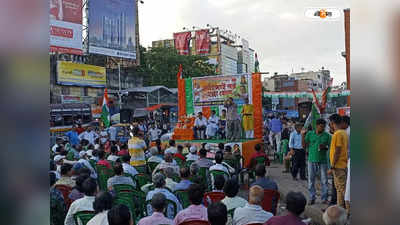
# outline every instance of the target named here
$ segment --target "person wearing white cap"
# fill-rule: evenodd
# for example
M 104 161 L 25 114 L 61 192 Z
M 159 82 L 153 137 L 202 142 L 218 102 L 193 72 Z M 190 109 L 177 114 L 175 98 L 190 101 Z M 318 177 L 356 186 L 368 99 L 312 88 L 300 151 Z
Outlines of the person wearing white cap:
M 56 166 L 56 172 L 59 174 L 61 174 L 61 167 L 63 164 L 63 158 L 64 160 L 66 156 L 60 155 L 56 155 L 54 158 L 54 162 Z M 58 179 L 60 178 L 59 176 Z
M 90 176 L 95 179 L 97 179 L 97 174 L 96 172 L 89 162 L 87 157 L 87 153 L 84 151 L 83 151 L 79 152 L 79 154 L 80 160 L 79 158 L 78 163 L 82 163 L 85 167 L 89 169 L 91 172 Z
M 199 156 L 197 154 L 197 147 L 195 146 L 191 146 L 189 150 L 190 151 L 188 155 L 186 157 L 186 161 L 195 161 L 199 159 Z

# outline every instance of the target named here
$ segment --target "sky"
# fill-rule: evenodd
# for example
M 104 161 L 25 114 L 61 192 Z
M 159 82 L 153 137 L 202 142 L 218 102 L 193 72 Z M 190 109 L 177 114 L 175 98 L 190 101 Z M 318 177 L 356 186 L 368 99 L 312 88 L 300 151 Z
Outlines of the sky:
M 254 49 L 258 55 L 261 72 L 271 72 L 265 78 L 276 72 L 280 74 L 295 72 L 307 71 L 311 70 L 315 71 L 323 67 L 330 70 L 334 84 L 339 84 L 346 80 L 345 60 L 340 53 L 345 50 L 343 9 L 350 6 L 348 1 L 342 0 L 327 0 L 321 1 L 304 0 L 300 1 L 286 0 L 143 0 L 144 4 L 139 4 L 139 32 L 141 46 L 150 47 L 153 40 L 172 39 L 174 32 L 183 31 L 183 27 L 194 27 L 205 28 L 207 24 L 220 27 L 223 31 L 227 29 L 249 41 L 250 48 Z M 303 15 L 308 7 L 337 7 L 342 14 L 337 21 L 312 21 Z

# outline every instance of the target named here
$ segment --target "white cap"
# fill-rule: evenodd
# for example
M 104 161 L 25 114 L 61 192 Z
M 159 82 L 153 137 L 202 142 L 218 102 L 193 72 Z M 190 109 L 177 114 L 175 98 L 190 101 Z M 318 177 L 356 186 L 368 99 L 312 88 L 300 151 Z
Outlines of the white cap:
M 80 151 L 79 154 L 80 159 L 81 158 L 85 155 L 88 154 L 84 151 Z
M 197 151 L 197 147 L 195 146 L 191 146 L 190 148 L 190 152 L 193 153 L 195 153 Z
M 65 156 L 61 155 L 57 155 L 54 157 L 54 161 L 57 162 L 65 158 Z

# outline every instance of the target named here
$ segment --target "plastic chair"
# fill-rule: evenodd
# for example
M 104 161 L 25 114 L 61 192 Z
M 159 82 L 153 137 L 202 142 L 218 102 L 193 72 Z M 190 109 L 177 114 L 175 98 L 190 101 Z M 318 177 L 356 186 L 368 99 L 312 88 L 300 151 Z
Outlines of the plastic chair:
M 90 159 L 89 162 L 93 169 L 96 170 L 97 173 L 96 162 L 96 161 L 92 159 Z
M 188 160 L 185 162 L 185 166 L 189 168 L 190 168 L 191 164 L 196 161 L 192 160 Z
M 199 220 L 193 220 L 189 221 L 186 221 L 179 224 L 180 225 L 209 225 L 211 224 L 207 221 Z
M 149 173 L 150 171 L 150 175 L 152 173 L 159 163 L 155 162 L 147 162 Z
M 139 188 L 146 184 L 151 183 L 152 183 L 152 180 L 150 176 L 146 174 L 141 173 L 134 175 L 134 181 L 136 185 L 136 189 L 139 190 L 141 189 Z
M 55 188 L 61 192 L 63 196 L 64 200 L 67 209 L 67 211 L 72 203 L 72 200 L 68 197 L 72 190 L 72 188 L 70 186 L 58 184 L 59 185 L 55 185 L 54 188 Z
M 113 204 L 114 206 L 122 204 L 128 207 L 130 211 L 134 221 L 136 221 L 137 216 L 140 211 L 135 211 L 135 209 L 138 209 L 135 206 L 134 196 L 133 191 L 135 190 L 127 188 L 125 189 L 119 189 L 117 193 L 116 191 L 116 196 L 114 199 Z M 117 184 L 113 187 L 116 188 Z
M 181 203 L 183 208 L 188 208 L 186 207 L 190 206 L 189 195 L 188 197 L 188 192 L 184 190 L 179 190 L 174 192 L 175 195 Z
M 185 161 L 178 157 L 174 157 L 175 160 L 180 168 L 181 168 L 185 165 Z
M 211 170 L 210 172 L 209 170 L 210 178 L 210 183 L 209 187 L 210 187 L 212 191 L 214 188 L 214 184 L 215 176 L 220 175 L 224 176 L 225 180 L 228 180 L 230 177 L 230 175 L 224 171 L 220 170 Z
M 147 172 L 147 166 L 145 165 L 143 166 L 135 166 L 134 168 L 136 169 L 138 173 L 146 174 Z
M 218 202 L 225 198 L 225 194 L 222 192 L 208 192 L 204 194 L 203 199 L 203 200 L 205 207 L 209 207 L 208 206 L 209 201 L 208 203 L 209 198 L 211 201 L 211 203 Z
M 235 208 L 228 210 L 228 216 L 230 216 L 233 220 L 234 212 L 236 208 Z
M 276 215 L 277 210 L 280 197 L 280 193 L 278 191 L 272 190 L 264 190 L 264 197 L 262 203 L 262 208 L 266 211 L 270 212 L 274 215 Z M 273 203 L 274 201 L 276 205 L 273 208 Z
M 75 222 L 76 225 L 86 225 L 90 219 L 91 220 L 95 215 L 95 212 L 93 211 L 81 211 L 79 212 L 78 212 L 73 215 Z
M 108 179 L 115 175 L 114 174 L 113 170 L 109 169 L 105 166 L 101 165 L 96 165 L 96 167 L 98 175 L 98 182 L 100 190 L 105 191 L 107 191 L 107 183 Z

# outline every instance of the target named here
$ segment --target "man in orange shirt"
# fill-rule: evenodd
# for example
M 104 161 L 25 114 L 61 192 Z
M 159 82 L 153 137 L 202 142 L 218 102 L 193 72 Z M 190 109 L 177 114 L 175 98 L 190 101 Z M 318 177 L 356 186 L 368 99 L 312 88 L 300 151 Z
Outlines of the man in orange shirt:
M 344 196 L 345 192 L 347 175 L 347 170 L 348 150 L 347 152 L 348 144 L 348 137 L 346 131 L 342 129 L 342 118 L 339 114 L 334 114 L 329 117 L 330 122 L 329 124 L 332 129 L 333 127 L 334 133 L 331 140 L 330 151 L 330 160 L 331 168 L 328 172 L 328 174 L 333 174 L 334 181 L 337 192 L 337 204 L 342 207 L 345 208 Z

